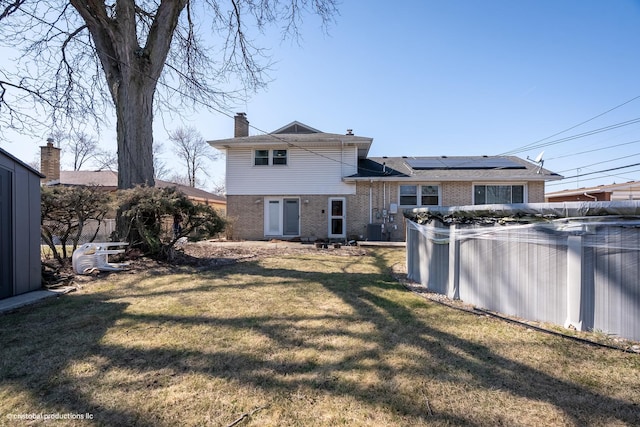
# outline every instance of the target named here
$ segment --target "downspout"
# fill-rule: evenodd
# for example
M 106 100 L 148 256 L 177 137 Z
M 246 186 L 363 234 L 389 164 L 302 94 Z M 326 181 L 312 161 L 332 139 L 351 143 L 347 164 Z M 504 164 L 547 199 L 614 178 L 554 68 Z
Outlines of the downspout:
M 372 186 L 373 181 L 371 178 L 370 182 L 369 195 L 369 223 L 370 225 L 373 221 L 372 220 Z
M 340 162 L 341 166 L 341 175 L 344 176 L 344 142 L 341 138 L 341 158 Z
M 384 210 L 386 207 L 386 182 L 383 181 L 383 204 L 382 209 Z
M 598 200 L 597 196 L 592 196 L 585 192 L 584 191 L 583 195 L 590 198 L 594 199 L 594 201 L 598 201 Z

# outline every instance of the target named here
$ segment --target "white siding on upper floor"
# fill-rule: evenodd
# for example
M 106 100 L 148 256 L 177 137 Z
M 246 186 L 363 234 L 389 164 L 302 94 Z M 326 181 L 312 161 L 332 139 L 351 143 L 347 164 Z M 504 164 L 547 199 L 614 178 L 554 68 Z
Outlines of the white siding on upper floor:
M 269 149 L 288 149 L 287 165 L 275 165 L 253 166 L 253 148 L 233 148 L 226 151 L 226 189 L 227 195 L 272 195 L 329 194 L 334 195 L 355 194 L 356 188 L 355 184 L 349 184 L 342 182 L 342 177 L 357 174 L 357 149 L 353 147 L 310 148 L 306 149 L 291 147 L 269 147 Z

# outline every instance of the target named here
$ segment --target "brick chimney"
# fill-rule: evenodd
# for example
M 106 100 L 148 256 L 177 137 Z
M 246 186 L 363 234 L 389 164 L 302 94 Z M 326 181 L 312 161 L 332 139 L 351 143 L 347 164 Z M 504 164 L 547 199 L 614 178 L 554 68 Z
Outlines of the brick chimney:
M 249 136 L 249 122 L 246 117 L 246 113 L 241 112 L 236 114 L 234 118 L 235 120 L 234 137 L 245 137 Z
M 47 182 L 61 179 L 60 178 L 60 163 L 61 149 L 54 146 L 54 142 L 53 138 L 47 138 L 47 146 L 41 146 L 41 159 L 40 172 L 46 177 L 41 181 Z

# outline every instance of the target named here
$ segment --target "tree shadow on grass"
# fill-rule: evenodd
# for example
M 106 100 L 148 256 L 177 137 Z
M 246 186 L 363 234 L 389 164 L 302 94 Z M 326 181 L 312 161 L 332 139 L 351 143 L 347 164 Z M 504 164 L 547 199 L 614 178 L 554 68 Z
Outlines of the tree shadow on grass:
M 123 316 L 128 304 L 124 303 L 103 301 L 99 296 L 62 296 L 0 316 L 0 340 L 3 344 L 0 354 L 0 389 L 5 397 L 0 404 L 2 420 L 8 420 L 11 415 L 32 414 L 36 416 L 69 415 L 87 417 L 87 413 L 98 421 L 125 425 L 154 426 L 152 422 L 147 422 L 135 411 L 124 408 L 107 407 L 99 404 L 88 394 L 84 392 L 80 381 L 72 381 L 63 373 L 72 361 L 81 361 L 101 353 L 100 341 L 110 327 Z M 24 401 L 8 403 L 13 395 L 26 393 Z
M 268 269 L 256 263 L 242 268 L 269 283 L 280 277 L 283 285 L 300 287 L 302 292 L 313 284 L 319 284 L 333 296 L 346 304 L 348 310 L 336 313 L 316 310 L 307 314 L 294 313 L 275 316 L 237 314 L 224 317 L 213 312 L 195 316 L 175 314 L 130 312 L 127 303 L 115 301 L 113 294 L 71 295 L 32 311 L 25 310 L 0 318 L 0 339 L 7 344 L 0 352 L 0 375 L 3 389 L 27 392 L 41 408 L 25 408 L 26 412 L 52 412 L 93 413 L 98 423 L 125 425 L 171 425 L 166 420 L 152 419 L 148 414 L 125 405 L 102 405 L 83 388 L 82 379 L 66 377 L 60 374 L 72 361 L 100 358 L 100 371 L 93 374 L 98 377 L 120 370 L 131 370 L 141 373 L 168 372 L 172 375 L 194 372 L 212 379 L 230 380 L 262 390 L 267 396 L 291 394 L 300 389 L 312 390 L 316 393 L 353 398 L 373 407 L 380 407 L 410 423 L 432 422 L 444 424 L 483 425 L 501 422 L 497 417 L 455 413 L 442 408 L 430 408 L 424 398 L 398 391 L 396 379 L 401 376 L 414 378 L 416 390 L 429 394 L 429 383 L 435 379 L 454 385 L 489 391 L 501 390 L 513 396 L 554 405 L 576 425 L 587 425 L 605 421 L 637 425 L 640 421 L 637 405 L 597 393 L 500 355 L 487 346 L 452 335 L 429 324 L 426 318 L 417 316 L 408 302 L 398 300 L 395 296 L 405 291 L 388 275 L 385 258 L 375 259 L 383 272 L 376 274 Z M 264 354 L 237 346 L 229 348 L 204 347 L 187 349 L 168 346 L 155 348 L 111 343 L 103 337 L 115 323 L 163 327 L 177 326 L 176 333 L 181 334 L 193 327 L 203 328 L 213 335 L 221 329 L 256 333 L 269 339 L 276 354 Z M 388 356 L 404 348 L 415 348 L 421 355 L 417 364 L 397 366 Z M 258 289 L 262 284 L 256 282 L 249 285 L 227 284 L 190 288 L 181 292 L 216 292 L 223 288 L 241 292 L 249 288 Z M 151 382 L 143 375 L 122 386 L 138 390 L 148 387 L 163 387 L 163 383 Z M 174 294 L 172 289 L 163 291 L 130 293 L 127 297 L 132 299 Z M 235 269 L 205 273 L 212 279 L 231 278 Z M 583 407 L 590 402 L 599 402 L 597 418 Z M 367 343 L 356 350 L 343 344 L 345 339 Z M 302 358 L 290 357 L 301 350 L 309 350 L 315 357 Z M 365 384 L 356 378 L 369 375 L 378 379 L 374 384 Z M 146 329 L 141 335 L 152 334 L 153 329 Z M 360 323 L 369 328 L 352 328 Z

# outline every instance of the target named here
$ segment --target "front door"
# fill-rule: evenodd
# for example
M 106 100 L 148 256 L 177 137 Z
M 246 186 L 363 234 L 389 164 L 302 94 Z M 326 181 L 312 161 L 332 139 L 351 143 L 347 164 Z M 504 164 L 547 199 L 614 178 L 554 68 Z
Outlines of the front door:
M 11 206 L 12 199 L 11 188 L 11 180 L 12 176 L 11 171 L 0 168 L 0 298 L 8 297 L 13 295 L 13 279 L 12 268 L 13 264 L 12 247 L 12 229 Z
M 329 198 L 329 216 L 328 220 L 329 224 L 329 228 L 328 232 L 329 238 L 346 238 L 346 200 L 343 198 Z

